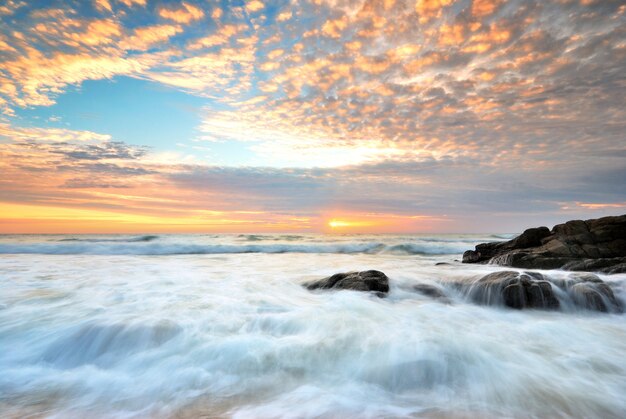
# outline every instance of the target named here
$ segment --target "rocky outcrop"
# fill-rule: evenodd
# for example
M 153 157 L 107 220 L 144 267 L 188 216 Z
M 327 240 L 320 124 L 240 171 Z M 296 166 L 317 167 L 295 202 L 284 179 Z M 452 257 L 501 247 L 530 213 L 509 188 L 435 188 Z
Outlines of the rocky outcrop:
M 626 272 L 626 215 L 622 215 L 584 221 L 576 220 L 557 225 L 551 231 L 547 227 L 531 228 L 514 239 L 506 242 L 495 242 L 479 244 L 475 249 L 466 251 L 463 256 L 463 263 L 489 263 L 525 269 L 562 269 L 576 271 L 596 271 L 606 273 L 619 273 Z
M 305 284 L 309 290 L 322 289 L 342 289 L 371 292 L 376 292 L 379 296 L 388 293 L 389 289 L 389 281 L 387 276 L 382 272 L 374 270 L 366 271 L 342 273 L 335 274 L 329 277 L 320 280 Z

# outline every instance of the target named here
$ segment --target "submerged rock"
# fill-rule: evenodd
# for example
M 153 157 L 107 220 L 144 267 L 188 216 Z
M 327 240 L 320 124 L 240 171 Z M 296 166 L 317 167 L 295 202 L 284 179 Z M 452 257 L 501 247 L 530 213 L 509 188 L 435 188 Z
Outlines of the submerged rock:
M 463 263 L 490 263 L 518 268 L 535 269 L 562 269 L 576 271 L 597 271 L 605 273 L 619 273 L 626 272 L 626 215 L 621 215 L 584 221 L 576 220 L 557 225 L 551 230 L 546 227 L 532 228 L 525 231 L 519 236 L 511 241 L 483 243 L 476 246 L 474 250 L 468 250 L 463 255 Z
M 450 302 L 447 297 L 443 290 L 442 290 L 436 286 L 428 284 L 422 283 L 418 283 L 420 284 L 413 285 L 412 289 L 417 292 L 425 296 L 430 297 L 434 299 L 442 300 L 446 302 Z
M 369 292 L 370 291 L 385 294 L 389 292 L 389 284 L 388 277 L 382 272 L 374 270 L 343 273 L 338 273 L 326 278 L 306 284 L 305 285 L 309 290 L 320 289 L 343 289 Z

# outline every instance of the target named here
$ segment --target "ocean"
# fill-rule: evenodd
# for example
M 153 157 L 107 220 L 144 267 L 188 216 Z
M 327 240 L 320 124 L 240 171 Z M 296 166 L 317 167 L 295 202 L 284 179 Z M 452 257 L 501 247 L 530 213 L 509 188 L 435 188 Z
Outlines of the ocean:
M 563 295 L 559 311 L 519 310 L 475 304 L 465 290 L 487 273 L 506 269 L 491 265 L 459 264 L 462 252 L 481 242 L 508 239 L 511 235 L 315 235 L 311 234 L 196 235 L 0 235 L 0 417 L 141 418 L 405 418 L 530 418 L 547 417 L 626 418 L 626 314 L 602 313 L 574 307 Z M 386 298 L 356 291 L 309 291 L 301 284 L 339 272 L 380 269 L 390 277 L 390 292 Z M 618 299 L 626 305 L 626 274 L 598 275 L 610 285 Z M 446 296 L 438 299 L 417 293 L 413 287 L 421 283 L 438 287 Z M 570 272 L 543 271 L 553 277 L 566 278 Z

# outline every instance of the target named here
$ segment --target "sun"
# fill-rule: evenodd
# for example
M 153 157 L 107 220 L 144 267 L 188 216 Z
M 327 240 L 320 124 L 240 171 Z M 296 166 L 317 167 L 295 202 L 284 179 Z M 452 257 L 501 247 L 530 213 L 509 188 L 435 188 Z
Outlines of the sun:
M 334 220 L 335 219 L 331 220 L 328 223 L 329 226 L 334 229 L 335 228 L 348 227 L 352 225 L 352 223 L 346 221 Z

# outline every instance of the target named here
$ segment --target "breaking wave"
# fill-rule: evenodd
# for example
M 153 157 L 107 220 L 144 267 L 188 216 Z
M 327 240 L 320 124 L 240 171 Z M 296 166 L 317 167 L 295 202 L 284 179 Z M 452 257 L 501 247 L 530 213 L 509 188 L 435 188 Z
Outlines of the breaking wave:
M 144 236 L 124 238 L 66 238 L 57 240 L 60 242 L 76 242 L 99 243 L 126 243 L 143 242 L 147 242 L 157 240 L 160 236 L 152 235 L 144 235 Z
M 587 298 L 607 291 L 601 282 L 577 282 L 575 274 L 559 271 L 542 273 L 559 301 L 559 310 L 507 309 L 497 286 L 477 288 L 483 276 L 503 269 L 492 265 L 435 264 L 452 261 L 462 251 L 485 240 L 485 236 L 301 235 L 218 235 L 163 235 L 144 241 L 138 235 L 84 236 L 0 236 L 0 319 L 0 417 L 190 418 L 201 417 L 264 418 L 377 418 L 382 417 L 479 418 L 626 418 L 626 317 L 604 298 Z M 386 298 L 355 291 L 310 292 L 303 284 L 341 271 L 378 269 L 389 275 L 390 291 Z M 626 304 L 626 274 L 599 276 L 622 306 Z M 405 255 L 446 253 L 455 256 L 423 257 Z M 173 257 L 155 256 L 192 253 L 200 256 Z M 6 253 L 57 254 L 49 257 Z M 202 253 L 233 253 L 207 258 Z M 599 312 L 597 302 L 607 305 L 606 313 Z M 148 258 L 105 255 L 154 255 Z
M 171 243 L 155 243 L 153 238 L 146 239 L 153 236 L 144 236 L 142 240 L 94 240 L 88 239 L 66 240 L 62 243 L 48 243 L 0 244 L 0 254 L 39 254 L 62 255 L 82 254 L 89 255 L 175 255 L 266 253 L 270 254 L 289 253 L 361 254 L 373 254 L 438 255 L 462 253 L 469 246 L 464 242 L 423 242 L 392 244 L 386 244 L 382 242 L 370 242 L 310 243 L 302 244 L 288 243 L 239 245 L 235 244 L 193 244 Z

